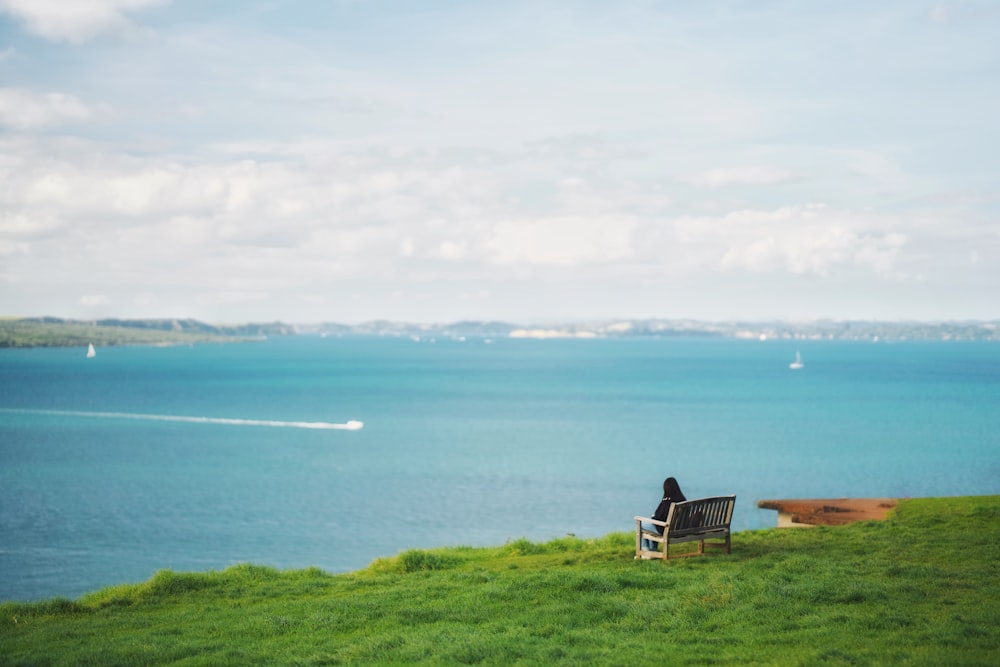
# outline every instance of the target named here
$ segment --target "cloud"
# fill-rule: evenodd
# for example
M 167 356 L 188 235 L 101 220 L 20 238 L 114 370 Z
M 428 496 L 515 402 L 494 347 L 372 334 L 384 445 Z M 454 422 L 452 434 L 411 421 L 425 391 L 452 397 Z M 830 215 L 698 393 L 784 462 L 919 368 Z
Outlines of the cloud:
M 10 212 L 0 210 L 0 237 L 23 238 L 43 237 L 58 229 L 61 225 L 58 219 L 51 215 L 40 214 L 36 213 L 30 214 L 23 212 Z
M 232 304 L 259 299 L 269 288 L 353 279 L 389 277 L 401 271 L 400 260 L 454 262 L 481 255 L 480 224 L 464 216 L 482 214 L 489 186 L 453 163 L 422 162 L 395 150 L 384 155 L 356 154 L 334 149 L 318 154 L 270 156 L 261 161 L 225 157 L 173 159 L 109 152 L 103 144 L 42 137 L 0 137 L 0 239 L 11 254 L 30 244 L 31 256 L 10 270 L 39 277 L 49 270 L 72 271 L 132 286 L 137 292 L 154 293 L 161 276 L 170 275 L 173 285 L 213 286 L 220 295 L 204 296 L 201 303 Z
M 29 252 L 30 247 L 27 243 L 20 241 L 16 241 L 0 238 L 0 257 L 5 256 L 19 254 L 23 255 Z
M 674 221 L 678 241 L 686 246 L 702 249 L 702 256 L 711 259 L 715 269 L 730 272 L 810 274 L 824 277 L 842 266 L 863 266 L 880 275 L 891 276 L 896 272 L 896 260 L 909 241 L 909 236 L 893 229 L 900 224 L 895 218 L 833 209 L 821 203 L 783 207 L 775 210 L 739 210 L 720 217 L 685 217 Z
M 108 113 L 110 109 L 105 105 L 88 105 L 72 95 L 54 92 L 40 93 L 20 88 L 0 88 L 0 125 L 19 130 L 33 130 L 72 123 L 84 122 L 92 120 Z
M 136 26 L 127 18 L 128 13 L 163 4 L 170 0 L 0 0 L 0 10 L 19 19 L 29 31 L 48 40 L 56 42 L 82 43 L 103 34 L 127 34 L 136 31 Z
M 130 283 L 155 280 L 158 272 L 173 274 L 177 283 L 212 286 L 229 296 L 214 303 L 237 303 L 282 286 L 429 274 L 443 282 L 468 276 L 597 275 L 682 274 L 686 271 L 774 273 L 829 275 L 844 266 L 865 267 L 881 275 L 893 275 L 909 240 L 895 217 L 832 208 L 821 204 L 738 210 L 717 216 L 665 216 L 671 201 L 639 183 L 617 188 L 562 176 L 549 184 L 553 195 L 537 213 L 530 213 L 506 197 L 519 184 L 520 173 L 503 171 L 495 160 L 489 171 L 478 171 L 455 158 L 395 150 L 358 153 L 314 143 L 304 155 L 286 151 L 257 160 L 237 159 L 225 151 L 201 159 L 130 156 L 100 150 L 100 144 L 64 144 L 57 140 L 19 138 L 0 142 L 0 210 L 0 238 L 7 239 L 9 253 L 22 251 L 28 242 L 35 258 L 66 258 L 83 253 L 93 265 L 88 271 L 112 271 Z M 44 262 L 19 269 L 27 273 L 47 270 Z M 153 292 L 152 285 L 136 285 L 138 291 Z
M 968 252 L 982 233 L 928 214 L 860 210 L 847 204 L 735 205 L 722 201 L 700 202 L 701 208 L 719 214 L 694 215 L 660 191 L 661 179 L 567 172 L 532 158 L 530 172 L 523 167 L 530 150 L 493 153 L 484 166 L 478 154 L 367 146 L 361 148 L 320 140 L 283 144 L 279 150 L 205 150 L 167 155 L 117 150 L 103 142 L 23 134 L 0 137 L 0 270 L 3 281 L 36 286 L 56 275 L 85 277 L 86 292 L 106 296 L 116 308 L 147 313 L 172 311 L 244 319 L 249 312 L 304 313 L 339 307 L 354 293 L 364 295 L 366 312 L 376 313 L 395 290 L 410 313 L 479 293 L 484 310 L 526 289 L 542 295 L 553 282 L 580 296 L 597 283 L 616 295 L 608 307 L 641 306 L 649 284 L 693 294 L 707 286 L 722 293 L 752 285 L 779 285 L 790 277 L 813 276 L 830 286 L 854 279 L 872 284 L 912 282 L 933 261 L 947 261 L 946 250 L 968 267 Z M 996 253 L 980 243 L 983 268 Z M 321 301 L 298 299 L 299 295 L 322 296 Z
M 625 260 L 632 255 L 631 239 L 635 221 L 629 218 L 568 216 L 552 216 L 525 220 L 500 222 L 494 228 L 492 236 L 487 242 L 491 261 L 496 264 L 519 264 L 553 266 L 571 266 L 583 263 L 602 263 Z
M 930 9 L 929 16 L 930 20 L 934 23 L 945 24 L 949 22 L 949 12 L 948 7 L 942 4 L 937 4 Z
M 111 301 L 109 297 L 103 294 L 97 294 L 93 295 L 83 295 L 78 301 L 79 305 L 86 307 L 97 307 L 109 305 Z
M 205 293 L 197 297 L 200 303 L 212 305 L 223 305 L 242 304 L 252 302 L 261 301 L 267 297 L 267 293 L 260 291 L 217 291 L 215 292 Z
M 123 154 L 95 156 L 83 163 L 78 156 L 59 157 L 36 153 L 11 158 L 11 167 L 3 180 L 4 188 L 0 195 L 0 204 L 36 211 L 58 211 L 60 216 L 81 219 L 100 217 L 121 220 L 178 220 L 181 225 L 185 224 L 183 216 L 202 215 L 223 216 L 244 214 L 252 211 L 259 215 L 279 217 L 295 190 L 289 184 L 300 176 L 287 166 L 257 163 L 249 160 L 195 165 L 187 165 L 169 160 L 136 158 Z M 40 145 L 31 148 L 42 151 L 46 150 Z
M 643 159 L 647 155 L 634 147 L 608 141 L 597 135 L 581 133 L 569 134 L 528 142 L 525 147 L 531 157 L 538 159 L 554 159 L 581 164 L 596 163 L 605 165 L 611 162 Z
M 701 187 L 720 187 L 732 185 L 768 185 L 782 183 L 792 179 L 793 175 L 785 170 L 769 166 L 744 166 L 729 168 L 716 168 L 699 173 L 687 179 L 691 184 Z
M 893 192 L 903 190 L 907 184 L 907 179 L 894 158 L 880 151 L 872 150 L 851 149 L 834 151 L 835 154 L 840 156 L 846 161 L 848 170 L 880 191 Z
M 467 244 L 463 241 L 444 240 L 438 247 L 437 256 L 442 259 L 459 261 L 467 257 Z

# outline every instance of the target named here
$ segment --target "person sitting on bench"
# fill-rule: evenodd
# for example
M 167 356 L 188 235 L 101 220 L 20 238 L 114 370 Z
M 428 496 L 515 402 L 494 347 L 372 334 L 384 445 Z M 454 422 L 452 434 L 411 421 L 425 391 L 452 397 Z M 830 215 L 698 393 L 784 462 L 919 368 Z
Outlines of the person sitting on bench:
M 671 504 L 677 502 L 683 502 L 687 500 L 680 488 L 678 483 L 674 477 L 668 477 L 663 483 L 663 497 L 652 516 L 652 518 L 658 521 L 666 521 Z M 665 527 L 649 523 L 643 523 L 641 527 L 645 530 L 654 530 L 662 536 Z M 658 551 L 658 543 L 643 538 L 643 548 L 652 551 Z

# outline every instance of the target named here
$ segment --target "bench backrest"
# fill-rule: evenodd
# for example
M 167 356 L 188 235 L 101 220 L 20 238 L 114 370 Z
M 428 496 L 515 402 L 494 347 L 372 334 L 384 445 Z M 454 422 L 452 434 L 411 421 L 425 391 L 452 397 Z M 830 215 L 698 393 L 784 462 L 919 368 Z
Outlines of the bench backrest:
M 678 537 L 690 534 L 696 534 L 714 530 L 729 529 L 735 502 L 735 495 L 722 496 L 698 499 L 671 504 L 667 519 L 669 535 Z

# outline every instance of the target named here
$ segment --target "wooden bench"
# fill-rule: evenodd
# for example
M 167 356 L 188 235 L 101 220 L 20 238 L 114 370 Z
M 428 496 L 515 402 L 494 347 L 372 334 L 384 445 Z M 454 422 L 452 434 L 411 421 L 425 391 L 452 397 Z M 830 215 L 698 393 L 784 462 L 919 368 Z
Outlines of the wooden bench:
M 669 559 L 669 549 L 671 544 L 693 541 L 699 541 L 699 546 L 696 552 L 675 555 L 675 557 L 693 556 L 705 554 L 705 546 L 723 548 L 727 554 L 731 553 L 730 525 L 735 502 L 735 494 L 687 501 L 671 504 L 666 521 L 660 521 L 647 517 L 635 516 L 636 527 L 635 558 L 657 558 L 665 560 Z M 643 548 L 643 539 L 664 545 L 662 550 L 651 551 Z M 643 523 L 661 526 L 665 529 L 662 535 L 654 530 L 646 530 L 642 528 Z M 725 542 L 711 542 L 706 545 L 706 539 L 723 539 Z

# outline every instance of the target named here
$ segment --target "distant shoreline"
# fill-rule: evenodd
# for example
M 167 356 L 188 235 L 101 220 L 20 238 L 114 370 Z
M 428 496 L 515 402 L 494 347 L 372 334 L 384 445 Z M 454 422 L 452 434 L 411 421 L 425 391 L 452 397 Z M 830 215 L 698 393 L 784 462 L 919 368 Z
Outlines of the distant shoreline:
M 1000 341 L 1000 321 L 927 322 L 836 321 L 830 320 L 797 323 L 781 322 L 709 322 L 675 319 L 624 319 L 524 325 L 497 321 L 465 321 L 441 324 L 423 324 L 380 320 L 351 325 L 338 323 L 290 324 L 281 322 L 214 325 L 191 319 L 109 319 L 85 321 L 46 317 L 33 318 L 0 318 L 0 348 L 25 347 L 71 347 L 133 345 L 175 345 L 209 342 L 235 342 L 297 335 L 410 337 L 414 339 L 471 337 L 533 339 L 716 338 L 769 341 L 816 341 L 835 340 L 875 342 L 922 341 Z

